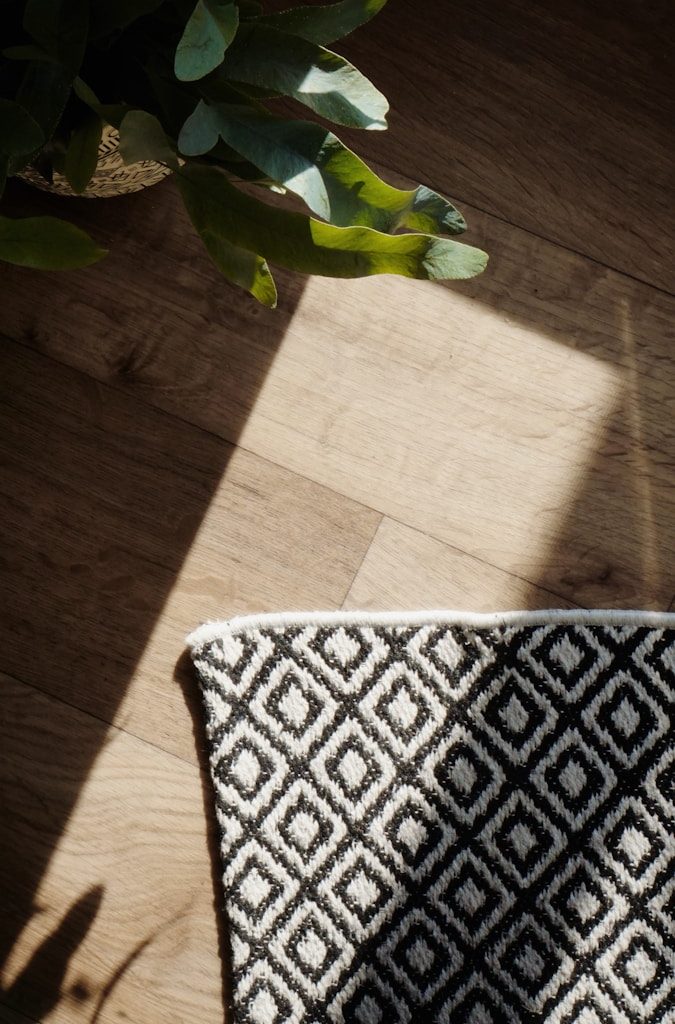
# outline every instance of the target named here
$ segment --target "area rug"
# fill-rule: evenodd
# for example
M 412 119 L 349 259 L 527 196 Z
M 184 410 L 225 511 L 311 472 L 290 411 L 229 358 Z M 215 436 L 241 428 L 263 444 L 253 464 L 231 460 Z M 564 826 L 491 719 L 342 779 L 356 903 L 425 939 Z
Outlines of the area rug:
M 675 678 L 675 615 L 575 611 L 481 616 L 460 614 L 263 616 L 201 626 L 189 639 L 202 690 L 223 865 L 224 906 L 231 938 L 235 1024 L 291 1024 L 433 1022 L 441 1024 L 623 1024 L 675 1022 L 675 754 L 671 724 Z

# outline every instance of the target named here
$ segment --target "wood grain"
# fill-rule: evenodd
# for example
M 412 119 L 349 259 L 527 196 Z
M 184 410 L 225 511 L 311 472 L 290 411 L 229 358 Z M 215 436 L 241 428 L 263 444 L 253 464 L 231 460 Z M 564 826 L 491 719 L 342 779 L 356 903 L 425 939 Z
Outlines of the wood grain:
M 14 922 L 14 913 L 21 902 L 31 906 L 18 943 L 7 958 L 0 980 L 0 999 L 12 1009 L 44 1024 L 117 1024 L 121 1020 L 149 1022 L 219 1024 L 223 1020 L 221 967 L 207 833 L 210 829 L 198 769 L 115 728 L 105 728 L 101 748 L 83 786 L 80 751 L 102 727 L 99 721 L 5 675 L 0 675 L 0 792 L 3 808 L 2 853 L 0 860 L 0 883 L 11 899 L 3 902 L 3 931 Z M 45 868 L 37 891 L 33 893 L 34 873 Z M 45 846 L 52 852 L 47 866 L 43 864 Z M 68 828 L 61 832 L 68 811 Z
M 667 556 L 673 546 L 672 468 L 675 463 L 674 388 L 670 373 L 675 299 L 484 215 L 475 218 L 473 237 L 480 243 L 490 240 L 492 268 L 475 282 L 447 287 L 390 278 L 345 283 L 316 279 L 286 298 L 281 332 L 272 312 L 244 303 L 213 300 L 213 272 L 188 242 L 174 283 L 168 279 L 179 257 L 157 252 L 154 233 L 171 222 L 179 234 L 186 231 L 170 182 L 157 187 L 148 240 L 153 259 L 124 239 L 109 268 L 74 275 L 56 281 L 46 275 L 6 275 L 3 287 L 7 328 L 15 336 L 105 381 L 395 519 L 581 605 L 665 607 L 675 588 L 675 569 Z M 114 325 L 106 273 L 133 281 L 130 303 Z M 109 212 L 102 212 L 106 230 L 114 231 Z M 19 277 L 31 287 L 19 290 Z
M 150 408 L 15 344 L 4 343 L 0 350 L 2 400 L 0 422 L 2 564 L 0 568 L 0 602 L 5 610 L 2 668 L 110 723 L 116 718 L 129 731 L 194 762 L 194 748 L 181 693 L 173 678 L 186 633 L 203 620 L 249 610 L 340 606 L 380 519 L 376 513 Z
M 527 582 L 392 520 L 384 517 L 343 605 L 345 609 L 383 611 L 399 608 L 430 609 L 467 609 L 478 612 L 502 611 L 516 608 L 535 609 L 572 606 L 560 596 L 533 586 Z
M 350 143 L 376 161 L 497 216 L 649 283 L 673 291 L 675 258 L 673 127 L 675 112 L 670 41 L 675 34 L 675 7 L 666 3 L 636 4 L 631 0 L 594 4 L 548 0 L 534 4 L 521 0 L 428 0 L 423 9 L 412 3 L 390 3 L 372 27 L 357 32 L 340 47 L 360 67 L 364 67 L 391 102 L 390 131 L 382 133 L 343 133 Z
M 477 609 L 555 605 L 675 607 L 673 468 L 675 464 L 673 349 L 670 50 L 663 44 L 674 12 L 668 5 L 619 3 L 430 0 L 425 6 L 391 2 L 374 27 L 355 34 L 344 47 L 392 99 L 391 131 L 343 136 L 398 185 L 416 178 L 455 197 L 470 221 L 468 240 L 490 250 L 490 269 L 473 283 L 444 287 L 386 278 L 350 283 L 277 275 L 282 302 L 272 313 L 224 283 L 205 256 L 168 181 L 144 194 L 99 203 L 48 199 L 11 184 L 13 205 L 72 217 L 112 251 L 100 266 L 65 276 L 3 268 L 0 281 L 3 339 L 0 343 L 0 600 L 4 609 L 0 666 L 0 1019 L 7 1024 L 120 1024 L 216 1024 L 225 1006 L 214 901 L 219 871 L 210 828 L 210 794 L 199 785 L 204 749 L 192 676 L 181 656 L 184 634 L 202 619 L 272 609 L 462 606 Z

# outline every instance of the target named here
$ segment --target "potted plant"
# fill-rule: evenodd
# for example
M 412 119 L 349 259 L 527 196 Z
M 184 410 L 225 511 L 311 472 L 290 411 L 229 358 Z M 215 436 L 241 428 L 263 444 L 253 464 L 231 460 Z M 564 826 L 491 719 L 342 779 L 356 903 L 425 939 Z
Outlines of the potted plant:
M 222 275 L 270 307 L 277 301 L 270 263 L 305 273 L 348 278 L 388 272 L 421 279 L 464 279 L 478 274 L 487 262 L 486 254 L 451 237 L 465 231 L 465 220 L 445 198 L 424 186 L 404 191 L 385 183 L 327 127 L 301 116 L 302 109 L 332 123 L 371 130 L 386 128 L 387 101 L 372 83 L 329 46 L 375 16 L 387 0 L 345 0 L 328 6 L 308 5 L 278 13 L 265 13 L 255 0 L 189 0 L 2 0 L 3 47 L 0 59 L 0 196 L 8 176 L 18 174 L 47 189 L 82 196 L 120 194 L 173 174 L 188 214 Z M 89 266 L 105 252 L 78 227 L 56 216 L 17 217 L 0 205 L 0 260 L 44 270 Z M 309 210 L 304 214 L 281 205 L 273 193 L 294 193 Z

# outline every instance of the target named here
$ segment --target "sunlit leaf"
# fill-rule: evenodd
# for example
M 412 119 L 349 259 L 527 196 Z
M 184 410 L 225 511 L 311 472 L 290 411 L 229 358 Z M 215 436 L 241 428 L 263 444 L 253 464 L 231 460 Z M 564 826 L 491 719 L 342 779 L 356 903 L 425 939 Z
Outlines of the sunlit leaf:
M 229 183 L 224 174 L 215 168 L 187 164 L 178 175 L 179 186 L 187 207 L 195 222 L 208 226 L 209 230 L 234 245 L 260 255 L 271 263 L 304 273 L 343 278 L 349 278 L 388 273 L 419 279 L 464 279 L 480 274 L 488 261 L 484 252 L 454 240 L 425 234 L 385 234 L 366 227 L 336 227 L 303 215 L 267 205 L 241 192 Z
M 241 106 L 211 105 L 201 101 L 179 135 L 179 149 L 186 155 L 199 155 L 210 151 L 219 137 L 274 180 L 301 197 L 313 212 L 338 226 L 361 225 L 388 232 L 401 228 L 433 233 L 459 233 L 466 228 L 465 221 L 453 205 L 437 193 L 422 186 L 412 190 L 401 190 L 385 183 L 332 133 L 314 123 L 303 121 L 289 121 Z
M 263 25 L 253 23 L 242 26 L 234 42 L 225 54 L 221 69 L 231 80 L 292 97 L 326 118 L 343 125 L 373 129 L 386 128 L 387 100 L 366 77 L 345 59 L 322 47 Z

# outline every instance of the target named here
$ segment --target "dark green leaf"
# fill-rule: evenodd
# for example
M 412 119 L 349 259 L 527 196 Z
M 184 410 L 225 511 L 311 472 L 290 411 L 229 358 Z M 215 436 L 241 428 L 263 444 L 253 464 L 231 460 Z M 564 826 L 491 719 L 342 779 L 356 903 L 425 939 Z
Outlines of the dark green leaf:
M 74 192 L 79 195 L 86 189 L 96 169 L 103 125 L 99 116 L 92 111 L 86 111 L 80 123 L 71 136 L 65 156 L 64 168 L 65 176 Z
M 106 254 L 106 250 L 100 249 L 86 233 L 66 221 L 51 216 L 15 219 L 0 216 L 0 259 L 16 265 L 46 270 L 67 270 L 87 266 L 99 260 Z
M 99 116 L 103 122 L 119 129 L 122 120 L 131 108 L 125 104 L 101 104 L 92 89 L 79 77 L 73 81 L 73 90 L 80 100 Z
M 20 45 L 8 47 L 2 51 L 2 55 L 7 59 L 21 61 L 28 61 L 35 60 L 40 61 L 55 62 L 55 58 L 36 45 Z
M 178 169 L 178 160 L 158 119 L 145 111 L 133 110 L 125 114 L 120 126 L 120 138 L 119 149 L 124 163 L 129 164 L 144 161 L 155 161 L 165 164 L 175 170 Z
M 342 2 L 326 6 L 307 5 L 263 17 L 261 21 L 268 25 L 324 46 L 344 37 L 375 16 L 388 0 L 342 0 Z
M 317 45 L 257 23 L 242 25 L 234 42 L 225 54 L 222 66 L 223 72 L 232 80 L 292 97 L 326 118 L 348 126 L 375 129 L 385 129 L 388 104 L 384 96 L 356 68 L 343 58 Z
M 28 157 L 41 146 L 44 141 L 44 136 L 40 127 L 26 109 L 17 102 L 0 98 L 0 157 L 9 173 L 13 173 L 17 169 L 24 165 Z
M 241 192 L 229 183 L 225 175 L 215 168 L 186 164 L 178 175 L 179 186 L 193 221 L 231 244 L 260 255 L 271 262 L 304 273 L 343 278 L 349 278 L 388 273 L 419 279 L 467 279 L 484 270 L 488 258 L 484 252 L 450 239 L 424 234 L 387 235 L 366 227 L 336 227 L 296 213 L 269 206 Z
M 333 134 L 316 124 L 303 121 L 287 121 L 260 111 L 225 105 L 209 105 L 201 102 L 184 126 L 178 141 L 181 152 L 190 156 L 200 155 L 212 149 L 218 137 L 262 170 L 270 178 L 300 196 L 313 212 L 337 226 L 361 225 L 388 232 L 401 228 L 432 233 L 459 233 L 467 228 L 461 214 L 442 196 L 422 186 L 414 190 L 400 190 L 384 182 Z
M 177 79 L 184 81 L 194 81 L 202 78 L 221 64 L 225 51 L 235 37 L 239 22 L 239 14 L 237 6 L 227 0 L 199 0 L 186 26 L 176 51 L 174 68 Z
M 217 213 L 208 201 L 204 201 L 204 189 L 199 183 L 194 187 L 192 175 L 196 168 L 183 168 L 177 177 L 180 190 L 188 213 L 215 264 L 228 280 L 246 290 L 263 304 L 271 308 L 276 307 L 277 297 L 275 284 L 267 263 L 264 258 L 249 249 L 240 247 L 224 234 Z M 218 176 L 218 181 L 224 180 L 222 173 L 208 168 L 198 168 L 201 175 L 210 177 L 213 173 Z
M 89 0 L 27 0 L 23 23 L 26 31 L 40 47 L 62 64 L 67 71 L 74 76 L 81 65 L 85 50 L 89 24 Z
M 29 64 L 26 70 L 16 99 L 31 115 L 41 128 L 45 139 L 52 137 L 60 120 L 71 92 L 71 76 L 60 64 L 35 61 Z

